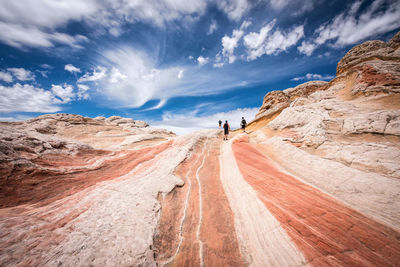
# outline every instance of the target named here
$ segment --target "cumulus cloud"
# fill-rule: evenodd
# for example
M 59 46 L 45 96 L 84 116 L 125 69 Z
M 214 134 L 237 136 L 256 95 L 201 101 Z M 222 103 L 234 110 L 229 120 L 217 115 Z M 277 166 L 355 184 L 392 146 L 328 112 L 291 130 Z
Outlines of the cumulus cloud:
M 13 79 L 10 73 L 6 72 L 0 71 L 0 80 L 4 81 L 5 82 L 10 83 L 14 80 Z
M 110 80 L 109 78 L 110 83 L 117 83 L 119 82 L 127 79 L 127 77 L 126 75 L 121 73 L 120 70 L 114 67 L 113 67 L 110 74 Z
M 31 85 L 22 85 L 18 83 L 11 86 L 4 86 L 0 85 L 0 112 L 56 112 L 61 110 L 61 107 L 58 106 L 59 102 L 55 98 L 51 91 L 48 91 L 41 88 L 37 88 Z
M 72 85 L 65 84 L 61 85 L 55 85 L 53 84 L 51 88 L 51 92 L 52 92 L 55 98 L 54 102 L 57 103 L 63 104 L 71 102 L 75 96 L 74 89 Z
M 237 108 L 239 109 L 232 110 L 225 112 L 221 112 L 210 115 L 204 116 L 199 116 L 195 113 L 189 114 L 180 114 L 164 113 L 162 117 L 162 121 L 154 122 L 153 121 L 152 125 L 170 130 L 178 134 L 184 134 L 198 130 L 214 128 L 214 129 L 218 128 L 218 121 L 221 120 L 225 122 L 226 119 L 230 125 L 231 129 L 239 128 L 241 119 L 243 116 L 249 122 L 254 119 L 255 116 L 258 111 L 258 108 Z
M 207 64 L 207 63 L 209 59 L 208 57 L 199 56 L 197 59 L 198 63 L 199 66 L 203 66 L 203 65 Z
M 82 84 L 77 84 L 78 90 L 77 95 L 79 100 L 80 99 L 89 99 L 89 96 L 88 91 L 90 88 L 89 86 Z
M 315 32 L 315 37 L 311 40 L 303 43 L 298 49 L 300 52 L 310 56 L 316 48 L 328 42 L 337 47 L 342 47 L 346 45 L 354 44 L 371 37 L 389 32 L 400 27 L 400 2 L 396 2 L 381 0 L 375 0 L 370 6 L 361 12 L 360 9 L 362 1 L 358 1 L 354 3 L 344 12 L 336 16 L 333 20 L 322 25 Z M 385 6 L 385 10 L 381 9 Z
M 86 72 L 83 76 L 79 78 L 77 82 L 79 83 L 88 82 L 92 82 L 100 80 L 106 77 L 107 76 L 106 71 L 107 73 L 107 68 L 100 66 L 99 66 L 91 72 Z
M 226 35 L 222 38 L 221 43 L 222 41 L 222 50 L 216 57 L 216 62 L 213 67 L 221 67 L 223 66 L 225 61 L 228 61 L 230 65 L 231 64 L 235 62 L 236 58 L 234 54 L 234 50 L 238 47 L 239 42 L 244 34 L 244 30 L 249 26 L 252 24 L 248 21 L 244 21 L 241 25 L 242 26 L 238 29 L 233 30 L 232 36 L 230 37 Z
M 18 80 L 23 81 L 33 80 L 35 79 L 35 75 L 30 71 L 23 68 L 7 68 L 7 70 L 11 72 Z
M 306 74 L 306 75 L 298 77 L 291 79 L 293 81 L 310 80 L 330 80 L 334 78 L 334 76 L 332 75 L 325 74 L 325 75 L 309 73 Z
M 313 52 L 316 49 L 317 45 L 309 42 L 307 41 L 303 41 L 299 47 L 297 47 L 297 48 L 299 52 L 304 54 L 308 56 L 310 56 Z
M 74 72 L 78 72 L 82 71 L 80 69 L 76 67 L 71 64 L 66 64 L 68 65 L 65 65 L 64 69 L 68 71 L 69 72 L 73 73 Z
M 260 32 L 252 32 L 248 34 L 244 37 L 244 44 L 247 49 L 248 56 L 247 57 L 248 60 L 253 60 L 265 54 L 268 55 L 276 55 L 282 52 L 295 45 L 304 35 L 304 25 L 297 26 L 289 30 L 285 33 L 278 29 L 272 31 L 275 25 L 276 20 L 274 20 L 269 23 L 260 29 Z

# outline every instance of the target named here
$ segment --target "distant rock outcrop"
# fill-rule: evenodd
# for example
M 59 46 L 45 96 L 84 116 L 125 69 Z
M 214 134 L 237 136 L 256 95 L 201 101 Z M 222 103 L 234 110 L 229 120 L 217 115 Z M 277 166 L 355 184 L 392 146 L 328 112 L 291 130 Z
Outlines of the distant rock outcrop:
M 299 85 L 293 88 L 289 88 L 282 91 L 273 91 L 267 94 L 264 98 L 263 103 L 259 111 L 256 115 L 255 119 L 257 119 L 270 116 L 276 113 L 281 111 L 285 108 L 290 106 L 290 104 L 298 98 L 304 98 L 314 92 L 318 90 L 322 90 L 326 89 L 327 82 L 323 81 L 311 81 L 306 83 Z

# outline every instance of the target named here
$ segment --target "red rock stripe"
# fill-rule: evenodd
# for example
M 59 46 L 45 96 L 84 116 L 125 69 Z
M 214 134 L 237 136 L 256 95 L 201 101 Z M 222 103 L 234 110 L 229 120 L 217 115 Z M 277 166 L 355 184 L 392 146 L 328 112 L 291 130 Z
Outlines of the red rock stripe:
M 393 230 L 379 223 L 340 203 L 333 198 L 311 186 L 305 184 L 291 176 L 280 171 L 276 166 L 273 161 L 264 155 L 250 144 L 241 142 L 232 145 L 239 168 L 244 178 L 256 191 L 259 197 L 270 211 L 277 219 L 310 263 L 315 266 L 398 266 L 400 259 L 400 234 Z
M 243 266 L 246 264 L 240 254 L 234 223 L 234 216 L 221 182 L 219 178 L 220 170 L 219 162 L 220 144 L 219 140 L 213 139 L 208 152 L 206 156 L 206 160 L 204 166 L 200 172 L 200 177 L 202 186 L 203 204 L 203 216 L 201 230 L 201 239 L 203 243 L 203 254 L 205 266 Z
M 179 166 L 176 173 L 186 182 L 182 188 L 175 188 L 165 199 L 162 204 L 162 210 L 158 234 L 155 243 L 158 252 L 157 263 L 164 264 L 167 260 L 170 266 L 198 266 L 202 264 L 199 254 L 201 241 L 203 249 L 202 258 L 205 266 L 244 266 L 240 253 L 234 227 L 233 214 L 219 178 L 219 163 L 218 159 L 219 149 L 219 140 L 213 139 L 195 148 L 193 154 L 194 156 Z M 172 260 L 168 261 L 175 253 L 177 247 L 179 236 L 178 226 L 175 221 L 180 222 L 183 215 L 183 207 L 190 185 L 189 200 L 185 218 L 182 229 L 183 240 L 178 253 Z M 202 217 L 200 221 L 199 196 L 199 184 L 196 178 L 197 171 L 201 181 L 202 207 Z M 198 241 L 197 234 L 200 222 L 200 236 Z M 178 213 L 175 208 L 180 209 Z
M 0 181 L 0 208 L 11 207 L 23 204 L 34 203 L 41 205 L 45 205 L 59 199 L 78 192 L 99 182 L 120 177 L 128 173 L 138 165 L 153 158 L 160 153 L 169 147 L 170 141 L 156 146 L 130 151 L 123 158 L 111 158 L 106 160 L 98 166 L 94 167 L 90 166 L 73 171 L 53 170 L 42 169 L 29 171 L 23 168 L 16 170 L 9 178 Z M 45 165 L 46 158 L 40 162 Z M 48 164 L 54 166 L 54 160 Z

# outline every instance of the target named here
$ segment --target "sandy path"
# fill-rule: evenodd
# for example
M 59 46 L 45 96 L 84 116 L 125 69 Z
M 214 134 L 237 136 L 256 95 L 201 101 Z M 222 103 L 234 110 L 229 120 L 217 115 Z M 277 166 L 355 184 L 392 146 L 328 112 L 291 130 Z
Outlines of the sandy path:
M 246 180 L 257 193 L 259 198 L 279 222 L 297 246 L 304 254 L 309 262 L 315 266 L 396 266 L 400 261 L 400 234 L 391 229 L 368 218 L 356 211 L 343 205 L 331 197 L 283 172 L 278 168 L 274 162 L 259 151 L 252 145 L 246 142 L 239 142 L 231 145 L 241 173 Z
M 191 158 L 181 164 L 176 173 L 186 184 L 181 188 L 177 188 L 162 200 L 162 209 L 159 227 L 159 232 L 155 240 L 156 248 L 158 252 L 157 261 L 160 265 L 187 266 L 243 266 L 244 262 L 240 254 L 233 222 L 233 214 L 219 178 L 219 164 L 218 159 L 220 140 L 215 138 L 208 138 L 196 147 Z

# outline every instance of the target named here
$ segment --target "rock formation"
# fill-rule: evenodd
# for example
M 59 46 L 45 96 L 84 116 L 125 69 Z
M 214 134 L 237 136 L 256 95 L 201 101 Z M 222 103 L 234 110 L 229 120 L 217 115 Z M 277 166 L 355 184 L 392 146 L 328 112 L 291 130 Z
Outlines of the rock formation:
M 229 141 L 223 141 L 220 130 L 205 130 L 181 136 L 148 125 L 144 122 L 115 116 L 91 118 L 67 114 L 44 115 L 24 122 L 0 123 L 0 265 L 21 266 L 188 266 L 397 266 L 400 259 L 400 32 L 388 42 L 369 41 L 350 50 L 338 64 L 337 75 L 331 82 L 314 81 L 281 91 L 268 92 L 255 119 L 247 128 L 247 133 L 233 133 Z

